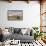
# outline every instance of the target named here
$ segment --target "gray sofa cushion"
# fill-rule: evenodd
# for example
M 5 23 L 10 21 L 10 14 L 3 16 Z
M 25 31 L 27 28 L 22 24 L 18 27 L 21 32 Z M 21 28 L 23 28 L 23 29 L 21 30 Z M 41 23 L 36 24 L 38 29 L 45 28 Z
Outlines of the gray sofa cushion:
M 20 33 L 21 29 L 19 28 L 14 28 L 14 33 Z
M 16 34 L 13 34 L 9 35 L 9 37 L 12 41 L 12 39 L 19 40 L 20 40 L 20 42 L 31 42 L 35 39 L 33 38 L 35 37 L 27 35 L 23 35 L 15 33 Z M 23 40 L 24 40 L 25 41 L 23 41 Z
M 26 40 L 27 38 L 27 40 L 31 39 L 29 40 L 33 39 L 33 36 L 25 35 L 23 35 L 15 33 L 16 34 L 11 34 L 9 37 L 12 39 L 16 39 L 20 40 L 18 39 L 22 40 Z

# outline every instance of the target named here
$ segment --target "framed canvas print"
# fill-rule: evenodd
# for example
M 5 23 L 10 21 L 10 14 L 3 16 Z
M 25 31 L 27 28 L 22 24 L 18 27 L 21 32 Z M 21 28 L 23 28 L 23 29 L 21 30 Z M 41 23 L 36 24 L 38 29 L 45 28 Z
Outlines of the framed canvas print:
M 23 10 L 8 10 L 8 20 L 14 20 L 12 21 L 17 20 L 23 20 Z

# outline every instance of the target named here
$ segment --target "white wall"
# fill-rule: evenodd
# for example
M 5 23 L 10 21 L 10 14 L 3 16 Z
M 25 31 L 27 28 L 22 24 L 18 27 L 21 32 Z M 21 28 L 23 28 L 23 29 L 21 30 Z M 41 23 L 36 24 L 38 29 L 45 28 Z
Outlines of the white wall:
M 24 2 L 18 1 L 20 2 L 14 1 L 16 2 L 13 1 L 12 3 L 0 1 L 0 27 L 12 27 L 10 26 L 15 27 L 29 27 L 36 26 L 40 26 L 40 4 L 39 3 L 34 1 L 35 2 L 30 2 L 28 5 L 27 3 L 23 1 Z M 23 10 L 23 21 L 8 21 L 7 18 L 7 11 L 9 10 Z

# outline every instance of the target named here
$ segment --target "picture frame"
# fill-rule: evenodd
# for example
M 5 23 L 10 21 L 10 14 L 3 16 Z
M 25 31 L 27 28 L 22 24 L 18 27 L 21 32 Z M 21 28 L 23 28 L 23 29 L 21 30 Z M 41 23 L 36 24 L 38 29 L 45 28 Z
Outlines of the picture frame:
M 23 20 L 23 10 L 8 10 L 8 20 L 12 21 L 19 20 Z

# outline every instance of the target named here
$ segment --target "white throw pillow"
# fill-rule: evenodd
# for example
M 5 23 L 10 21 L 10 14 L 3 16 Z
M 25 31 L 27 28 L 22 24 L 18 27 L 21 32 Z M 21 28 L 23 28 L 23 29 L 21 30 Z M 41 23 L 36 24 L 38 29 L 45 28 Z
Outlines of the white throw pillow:
M 30 28 L 27 28 L 26 36 L 27 34 L 30 35 L 30 30 L 31 32 Z
M 21 33 L 24 35 L 27 31 L 27 29 L 21 29 Z
M 8 29 L 4 29 L 3 32 L 4 35 L 9 35 L 10 33 L 9 34 Z

